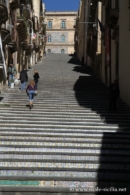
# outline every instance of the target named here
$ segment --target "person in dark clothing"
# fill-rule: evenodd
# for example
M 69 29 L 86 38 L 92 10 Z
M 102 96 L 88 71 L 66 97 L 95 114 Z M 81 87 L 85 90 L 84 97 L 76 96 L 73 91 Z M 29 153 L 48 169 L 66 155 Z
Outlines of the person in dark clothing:
M 82 58 L 81 64 L 84 65 L 84 55 Z
M 22 70 L 20 73 L 20 77 L 21 85 L 20 89 L 23 90 L 25 90 L 26 86 L 26 82 L 28 81 L 28 77 L 27 72 L 24 66 Z
M 35 82 L 34 81 L 30 81 L 30 82 L 26 89 L 26 92 L 29 97 L 30 109 L 30 111 L 33 106 L 33 102 L 36 88 Z
M 11 81 L 14 80 L 15 76 L 17 73 L 16 67 L 13 65 L 13 61 L 12 59 L 9 63 L 8 69 L 7 72 L 8 78 L 7 76 L 8 81 L 8 85 L 10 88 L 11 84 Z
M 113 82 L 109 88 L 110 90 L 110 98 L 109 111 L 116 111 L 116 106 L 117 98 L 118 98 L 120 93 L 118 85 L 117 80 L 115 80 L 114 83 Z
M 38 88 L 38 83 L 40 76 L 39 78 L 39 74 L 36 69 L 35 71 L 34 69 L 34 75 L 33 75 L 36 87 L 37 90 Z

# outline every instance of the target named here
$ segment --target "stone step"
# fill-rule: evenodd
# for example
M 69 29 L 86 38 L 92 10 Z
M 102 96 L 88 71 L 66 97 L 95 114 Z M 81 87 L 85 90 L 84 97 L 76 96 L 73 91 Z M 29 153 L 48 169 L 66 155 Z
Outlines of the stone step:
M 103 115 L 104 116 L 112 116 L 116 117 L 116 115 L 118 116 L 122 116 L 126 117 L 125 116 L 129 117 L 130 115 L 130 113 L 126 111 L 127 112 L 122 113 L 121 111 L 116 113 L 109 113 L 106 111 L 101 110 L 100 113 L 96 113 L 98 112 L 93 110 L 93 112 L 90 108 L 86 108 L 78 107 L 75 109 L 74 107 L 73 109 L 71 108 L 70 110 L 69 106 L 65 107 L 66 108 L 57 106 L 54 105 L 52 106 L 50 105 L 46 105 L 42 107 L 36 106 L 34 105 L 33 113 L 34 112 L 38 114 L 39 113 L 49 112 L 51 111 L 53 113 L 60 113 L 71 114 L 71 113 L 76 115 L 81 114 L 87 114 L 91 116 L 95 115 L 99 116 Z M 26 107 L 25 103 L 23 106 L 16 105 L 4 104 L 6 105 L 2 104 L 1 103 L 0 109 L 2 112 L 7 110 L 7 111 L 16 113 L 20 113 L 25 112 L 25 106 Z M 27 112 L 29 110 L 27 109 L 26 109 Z
M 11 193 L 11 195 L 17 195 L 15 194 L 25 195 L 29 195 L 31 192 L 31 195 L 51 195 L 49 194 L 58 195 L 60 192 L 60 195 L 66 195 L 66 193 L 69 195 L 82 195 L 80 194 L 87 195 L 85 194 L 91 195 L 89 194 L 94 195 L 100 192 L 101 193 L 102 191 L 106 193 L 108 192 L 121 193 L 129 194 L 130 188 L 130 186 L 128 182 L 122 182 L 122 183 L 106 181 L 102 181 L 102 179 L 93 181 L 92 180 L 91 178 L 89 182 L 85 181 L 63 181 L 51 180 L 47 179 L 49 180 L 39 181 L 40 180 L 34 181 L 30 181 L 24 180 L 26 181 L 16 180 L 11 181 L 9 180 L 4 180 L 0 181 L 1 191 L 2 189 L 2 195 L 7 195 L 10 191 Z M 14 187 L 10 186 L 12 185 L 16 187 Z M 113 186 L 115 187 L 110 187 Z
M 31 122 L 29 121 L 25 122 L 27 123 L 15 123 L 12 121 L 11 123 L 9 120 L 9 123 L 1 123 L 0 130 L 7 129 L 7 128 L 11 130 L 22 128 L 25 130 L 34 130 L 34 131 L 38 130 L 40 131 L 48 129 L 50 132 L 51 134 L 51 131 L 58 133 L 58 132 L 65 133 L 63 132 L 69 133 L 67 132 L 72 132 L 72 131 L 76 133 L 77 130 L 80 134 L 82 132 L 87 133 L 88 131 L 93 132 L 101 132 L 99 133 L 108 132 L 112 133 L 115 132 L 119 132 L 124 131 L 122 132 L 130 134 L 129 129 L 129 127 L 126 128 L 125 126 L 120 128 L 116 125 L 113 126 L 112 124 L 108 125 L 97 125 L 96 127 L 96 124 L 86 125 L 71 125 L 60 123 L 61 124 L 56 123 L 55 125 L 54 123 L 48 124 L 50 123 L 37 124 L 33 123 L 29 124 Z
M 72 135 L 76 137 L 79 136 L 85 136 L 85 134 L 91 134 L 93 133 L 94 135 L 101 134 L 101 133 L 105 135 L 109 133 L 111 135 L 109 136 L 114 136 L 117 132 L 118 136 L 123 134 L 127 135 L 128 134 L 129 136 L 129 131 L 121 129 L 113 129 L 105 128 L 107 129 L 95 128 L 96 129 L 92 128 L 91 130 L 91 127 L 86 129 L 74 128 L 69 128 L 65 127 L 61 129 L 60 127 L 50 126 L 49 125 L 44 127 L 27 127 L 15 126 L 10 127 L 10 125 L 6 126 L 4 125 L 1 127 L 0 125 L 0 131 L 1 133 L 5 132 L 10 133 L 8 132 L 14 133 L 14 132 L 19 134 L 20 132 L 21 134 L 29 132 L 28 133 L 28 134 L 37 133 L 39 135 L 43 134 L 50 135 L 59 135 L 59 132 L 62 135 L 70 136 Z
M 73 155 L 77 154 L 78 155 L 82 154 L 86 155 L 91 153 L 92 154 L 101 154 L 99 153 L 106 154 L 111 154 L 116 155 L 114 154 L 123 155 L 128 155 L 130 154 L 130 150 L 129 149 L 124 147 L 123 148 L 100 148 L 102 147 L 98 148 L 97 147 L 93 148 L 92 147 L 90 148 L 88 147 L 87 149 L 83 147 L 83 148 L 74 148 L 68 147 L 70 148 L 64 147 L 46 147 L 35 147 L 28 145 L 26 145 L 26 146 L 22 144 L 21 146 L 16 145 L 8 146 L 0 146 L 0 152 L 6 154 L 4 153 L 12 152 L 14 153 L 19 152 L 30 153 L 28 154 L 32 153 L 30 152 L 38 154 L 42 153 L 50 154 L 48 153 L 55 154 L 63 154 L 61 155 L 68 154 L 66 155 L 70 154 Z M 100 150 L 102 149 L 102 151 Z
M 126 138 L 121 137 L 121 136 L 117 138 L 113 137 L 114 138 L 109 137 L 111 138 L 106 138 L 106 137 L 103 139 L 103 136 L 100 138 L 95 135 L 95 137 L 91 137 L 87 136 L 86 138 L 82 138 L 76 137 L 78 138 L 72 137 L 66 137 L 68 136 L 62 137 L 40 137 L 36 135 L 34 136 L 31 135 L 31 136 L 27 134 L 26 136 L 24 135 L 16 135 L 14 136 L 6 134 L 1 135 L 1 132 L 0 135 L 0 142 L 3 141 L 21 141 L 25 140 L 31 142 L 31 141 L 35 142 L 39 141 L 46 142 L 63 142 L 80 143 L 102 143 L 102 140 L 104 144 L 105 143 L 117 143 L 115 144 L 120 143 L 120 144 L 123 143 L 129 143 L 128 137 Z M 130 139 L 130 136 L 129 137 Z
M 68 96 L 69 97 L 62 96 L 58 95 L 60 96 L 53 96 L 55 97 L 51 96 L 52 97 L 45 96 L 43 100 L 43 96 L 44 96 L 43 94 L 40 96 L 35 96 L 34 98 L 37 103 L 38 100 L 38 102 L 42 101 L 47 102 L 51 102 L 55 103 L 56 102 L 61 103 L 66 102 L 76 104 L 77 102 L 77 98 Z M 79 101 L 84 102 L 96 105 L 96 103 L 101 103 L 101 102 L 103 103 L 99 105 L 102 106 L 102 104 L 105 105 L 107 103 L 109 103 L 109 99 L 104 101 L 103 102 L 104 97 L 98 97 L 98 99 L 96 98 L 91 98 L 91 96 L 89 97 L 83 97 L 79 99 L 81 100 Z M 28 96 L 18 96 L 16 95 L 15 99 L 12 95 L 12 97 L 0 97 L 2 98 L 1 102 L 8 101 L 17 102 L 15 103 L 20 102 L 20 100 L 25 101 L 29 100 L 28 99 Z M 119 105 L 122 105 L 123 107 L 124 103 L 120 101 L 117 101 L 118 106 Z M 128 108 L 126 105 L 125 108 Z
M 34 99 L 34 104 L 40 106 L 45 105 L 45 103 L 47 107 L 48 105 L 51 106 L 56 105 L 54 106 L 58 105 L 60 107 L 65 107 L 67 106 L 74 107 L 74 106 L 79 108 L 80 110 L 79 104 L 78 106 L 77 102 L 64 101 L 58 102 L 60 101 L 46 101 L 40 100 L 38 103 L 38 101 Z M 95 109 L 99 108 L 100 110 L 103 109 L 108 108 L 109 106 L 109 101 L 107 104 L 107 102 L 101 105 L 97 102 L 94 103 L 96 104 L 89 102 L 80 102 L 82 106 L 89 107 L 91 107 L 91 103 L 93 108 L 94 107 Z M 15 106 L 17 105 L 20 106 L 21 104 L 21 106 L 26 104 L 28 101 L 28 99 L 24 100 L 23 99 L 22 104 L 20 99 L 19 102 L 17 101 L 6 100 L 2 101 L 3 105 L 4 103 L 7 104 L 7 103 Z M 117 107 L 121 108 L 119 109 L 121 110 L 125 110 L 129 112 L 130 113 L 128 109 L 122 106 L 119 105 L 121 104 L 117 104 Z
M 67 143 L 59 142 L 44 142 L 36 141 L 38 142 L 32 141 L 22 140 L 20 141 L 15 140 L 13 141 L 0 141 L 0 147 L 8 147 L 12 148 L 14 145 L 17 148 L 23 147 L 28 148 L 43 148 L 41 149 L 47 148 L 64 149 L 96 149 L 106 149 L 113 150 L 111 149 L 122 150 L 129 150 L 130 148 L 130 143 L 104 143 L 104 141 L 102 145 L 102 143 L 92 143 L 94 142 L 86 143 L 79 143 L 65 142 Z
M 44 170 L 46 171 L 40 170 L 18 170 L 20 169 L 15 170 L 11 170 L 11 167 L 10 170 L 6 170 L 2 169 L 0 172 L 0 180 L 42 180 L 49 180 L 68 181 L 74 181 L 72 180 L 79 181 L 97 181 L 97 177 L 99 181 L 100 179 L 105 182 L 105 181 L 118 182 L 122 182 L 122 181 L 127 183 L 128 181 L 128 184 L 130 180 L 130 176 L 129 172 L 119 172 L 118 170 L 113 172 L 113 169 L 112 171 L 110 170 L 104 172 L 103 170 L 99 171 L 98 172 L 89 170 L 85 171 L 59 171 L 50 171 Z
M 104 124 L 101 119 L 101 118 L 96 117 L 94 118 L 90 117 L 92 118 L 82 118 L 82 122 L 80 117 L 75 118 L 73 117 L 69 118 L 71 117 L 65 117 L 61 116 L 57 117 L 54 115 L 55 116 L 51 115 L 50 117 L 47 117 L 43 115 L 44 116 L 38 116 L 40 117 L 36 116 L 36 118 L 33 114 L 33 122 L 37 122 L 35 123 L 46 121 L 65 121 L 73 123 L 74 122 L 82 123 L 83 124 L 89 122 L 87 121 L 96 123 L 100 124 Z M 16 121 L 30 121 L 30 115 L 28 116 L 23 115 L 22 117 L 20 116 L 16 116 L 8 115 L 8 119 L 7 120 L 3 114 L 1 117 L 0 115 L 0 120 L 1 122 L 8 121 L 6 122 L 10 121 L 10 120 L 15 122 Z M 123 122 L 125 123 L 126 121 L 121 122 L 123 123 Z
M 29 154 L 29 152 L 19 152 L 11 153 L 13 152 L 9 152 L 5 153 L 1 153 L 1 157 L 0 162 L 4 162 L 2 161 L 9 162 L 21 162 L 22 159 L 22 162 L 60 162 L 65 162 L 70 163 L 68 162 L 75 163 L 92 163 L 90 164 L 98 163 L 102 163 L 102 162 L 107 164 L 111 163 L 115 164 L 129 164 L 130 160 L 130 156 L 128 155 L 114 155 L 110 153 L 111 154 L 106 155 L 102 154 L 101 156 L 97 154 L 86 154 L 72 155 L 71 153 L 65 154 L 49 153 L 41 154 L 33 153 Z
M 10 118 L 8 119 L 4 118 L 0 118 L 0 123 L 5 124 L 3 123 L 9 124 L 7 123 L 12 124 L 13 122 L 13 125 L 17 124 L 24 123 L 24 125 L 29 123 L 30 124 L 31 122 L 31 125 L 34 124 L 39 126 L 40 125 L 41 127 L 42 123 L 44 125 L 49 123 L 50 125 L 52 124 L 56 124 L 60 125 L 61 124 L 66 125 L 70 125 L 70 126 L 74 124 L 74 126 L 77 125 L 84 125 L 82 126 L 87 125 L 85 126 L 89 125 L 91 125 L 89 126 L 94 125 L 98 127 L 98 126 L 102 125 L 104 126 L 108 124 L 103 121 L 99 120 L 83 120 L 85 121 L 77 120 L 69 120 L 71 119 L 65 120 L 65 118 L 59 119 L 60 118 L 56 119 L 57 118 L 49 119 L 49 118 L 45 120 L 44 118 L 40 120 L 41 119 L 34 119 L 31 121 L 30 118 L 24 118 L 24 119 L 20 117 L 18 118 Z M 119 124 L 123 124 L 124 128 L 125 126 L 129 127 L 130 125 L 129 123 L 125 124 L 127 123 L 121 123 Z M 116 125 L 114 124 L 114 126 L 118 126 Z
M 64 104 L 62 103 L 66 104 L 65 103 L 77 105 L 77 100 L 75 99 L 76 100 L 68 99 L 64 99 L 60 98 L 58 101 L 58 98 L 54 99 L 54 98 L 49 99 L 45 98 L 47 99 L 43 99 L 39 97 L 40 98 L 34 98 L 36 103 L 38 102 L 39 103 L 43 103 L 41 102 L 48 103 L 53 103 Z M 29 100 L 27 99 L 29 98 L 19 98 L 15 99 L 11 98 L 13 99 L 9 98 L 5 98 L 1 101 L 4 102 L 8 102 L 17 103 L 21 103 L 20 101 L 24 102 Z M 100 101 L 85 99 L 81 99 L 80 102 L 86 104 L 84 103 L 88 104 L 89 103 L 93 105 L 98 105 L 96 104 L 101 103 L 101 99 Z M 99 106 L 103 107 L 101 106 L 106 105 L 110 102 L 109 101 L 105 101 L 102 103 L 103 104 Z M 117 105 L 122 105 L 121 102 L 117 102 Z
M 77 125 L 79 124 L 86 125 L 90 124 L 90 126 L 92 125 L 96 125 L 97 127 L 101 125 L 110 125 L 107 123 L 111 123 L 111 126 L 113 123 L 114 127 L 116 125 L 115 123 L 122 126 L 122 128 L 125 127 L 127 127 L 127 130 L 130 125 L 129 120 L 123 121 L 118 119 L 116 120 L 112 120 L 110 119 L 106 121 L 102 119 L 87 119 L 77 118 L 79 119 L 73 118 L 66 118 L 60 117 L 56 118 L 55 115 L 52 119 L 51 117 L 46 118 L 45 116 L 41 117 L 34 117 L 36 116 L 32 117 L 33 121 L 32 120 L 31 124 L 44 124 L 44 125 L 49 123 L 51 126 L 52 122 L 54 124 L 58 124 L 69 125 L 67 124 L 73 125 L 71 124 Z M 30 123 L 30 116 L 26 117 L 16 117 L 8 116 L 8 119 L 7 119 L 3 116 L 4 117 L 0 117 L 0 122 L 3 123 L 8 123 L 12 124 L 23 123 L 25 124 Z
M 76 141 L 80 140 L 84 141 L 83 140 L 91 139 L 102 140 L 100 139 L 107 140 L 105 139 L 111 140 L 112 143 L 113 141 L 113 140 L 118 142 L 118 139 L 121 142 L 129 141 L 130 135 L 126 133 L 122 132 L 118 132 L 118 134 L 109 133 L 105 133 L 105 137 L 104 138 L 104 134 L 99 132 L 94 132 L 88 131 L 90 132 L 85 132 L 84 134 L 80 132 L 76 132 L 74 133 L 72 132 L 68 133 L 68 131 L 66 132 L 67 133 L 58 131 L 60 133 L 58 133 L 54 131 L 48 132 L 47 128 L 43 133 L 43 130 L 40 132 L 33 130 L 34 131 L 28 130 L 24 130 L 22 129 L 18 131 L 18 129 L 10 130 L 4 128 L 4 130 L 1 130 L 0 128 L 0 139 L 3 135 L 3 138 L 6 137 L 4 138 L 13 137 L 11 136 L 16 137 L 14 136 L 21 138 L 22 140 L 22 136 L 24 139 L 28 139 L 28 135 L 30 139 L 45 139 L 43 138 L 52 139 L 62 139 L 64 140 L 69 139 L 67 140 L 71 139 L 71 141 L 76 140 Z M 10 132 L 10 136 L 9 134 Z
M 2 116 L 1 114 L 0 118 L 8 117 L 6 116 L 13 117 L 20 117 L 24 118 L 33 117 L 33 118 L 35 117 L 41 119 L 39 118 L 43 118 L 43 117 L 48 119 L 48 116 L 50 119 L 53 115 L 53 118 L 61 118 L 77 120 L 77 119 L 82 120 L 80 119 L 85 120 L 87 119 L 88 121 L 89 119 L 92 120 L 105 120 L 105 117 L 107 117 L 107 120 L 121 120 L 122 118 L 122 122 L 127 121 L 129 122 L 129 116 L 127 119 L 126 116 L 122 115 L 114 115 L 114 118 L 113 115 L 107 115 L 101 116 L 97 114 L 91 113 L 86 114 L 85 112 L 85 115 L 81 113 L 69 113 L 68 111 L 62 112 L 59 111 L 59 112 L 52 111 L 52 112 L 45 110 L 47 111 L 40 112 L 40 114 L 43 114 L 39 116 L 39 112 L 36 112 L 26 113 L 26 117 L 23 111 L 22 110 L 20 114 L 18 111 L 18 113 L 14 110 L 8 110 L 8 113 L 6 110 L 2 110 L 0 109 L 2 112 Z
M 33 162 L 33 160 L 27 161 L 25 162 L 20 160 L 19 162 L 12 160 L 11 162 L 7 161 L 6 162 L 4 158 L 1 162 L 0 160 L 0 169 L 3 170 L 32 170 L 51 171 L 72 171 L 81 172 L 79 171 L 88 172 L 98 172 L 98 171 L 100 167 L 100 171 L 104 171 L 104 172 L 108 171 L 118 172 L 125 174 L 123 173 L 130 173 L 130 167 L 129 163 L 124 163 L 123 165 L 123 162 L 119 164 L 110 162 L 108 164 L 107 162 L 103 163 L 103 161 L 100 165 L 100 162 L 95 162 L 95 161 L 83 163 L 82 162 L 78 163 L 74 162 L 53 162 L 54 161 L 48 162 L 39 162 L 37 159 L 37 162 Z M 130 175 L 129 178 L 130 180 Z
M 128 149 L 126 150 L 130 149 L 130 143 L 103 143 L 103 146 L 101 142 L 99 143 L 92 143 L 94 142 L 86 143 L 82 143 L 64 142 L 66 143 L 62 142 L 42 142 L 38 141 L 40 142 L 30 141 L 30 142 L 26 140 L 27 141 L 23 140 L 19 141 L 17 140 L 13 140 L 15 141 L 0 141 L 0 147 L 5 146 L 11 147 L 14 146 L 18 147 L 22 146 L 29 147 L 40 147 L 40 148 L 44 147 L 48 147 L 53 148 L 51 147 L 60 148 L 89 148 L 87 149 L 94 148 L 102 148 L 100 147 L 105 148 L 118 149 L 122 148 L 120 149 Z

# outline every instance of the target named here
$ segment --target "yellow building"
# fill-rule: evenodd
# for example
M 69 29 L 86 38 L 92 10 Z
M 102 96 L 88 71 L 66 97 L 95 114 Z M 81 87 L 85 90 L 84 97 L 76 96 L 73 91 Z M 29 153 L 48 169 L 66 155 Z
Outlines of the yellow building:
M 46 33 L 47 37 L 46 50 L 47 53 L 60 53 L 73 54 L 74 52 L 74 38 L 75 28 L 75 24 L 77 13 L 78 12 L 46 12 L 45 17 L 46 26 L 47 28 Z

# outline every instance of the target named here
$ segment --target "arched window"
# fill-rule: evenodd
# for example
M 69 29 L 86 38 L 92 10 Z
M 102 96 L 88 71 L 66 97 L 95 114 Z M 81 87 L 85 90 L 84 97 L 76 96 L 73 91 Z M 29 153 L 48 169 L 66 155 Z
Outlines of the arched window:
M 48 28 L 52 28 L 52 21 L 48 21 Z
M 48 49 L 48 53 L 51 53 L 51 49 Z
M 61 42 L 65 42 L 65 36 L 63 34 L 61 37 Z
M 63 21 L 61 23 L 61 28 L 66 28 L 66 23 L 67 22 Z
M 61 53 L 64 54 L 65 52 L 65 50 L 63 49 L 61 49 Z
M 51 35 L 49 35 L 48 38 L 48 42 L 51 42 Z

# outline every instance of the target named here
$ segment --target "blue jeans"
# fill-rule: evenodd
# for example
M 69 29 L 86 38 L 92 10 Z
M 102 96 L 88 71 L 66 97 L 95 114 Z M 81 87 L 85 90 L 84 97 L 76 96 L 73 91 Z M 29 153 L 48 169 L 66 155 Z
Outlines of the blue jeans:
M 11 80 L 15 79 L 14 78 L 14 75 L 13 74 L 9 74 L 8 83 L 9 88 L 11 85 Z
M 36 90 L 38 89 L 38 82 L 35 82 Z
M 33 101 L 34 97 L 35 90 L 34 92 L 34 90 L 30 90 L 29 92 L 28 90 L 29 100 L 32 101 Z
M 25 90 L 26 86 L 26 82 L 21 82 L 21 90 Z

